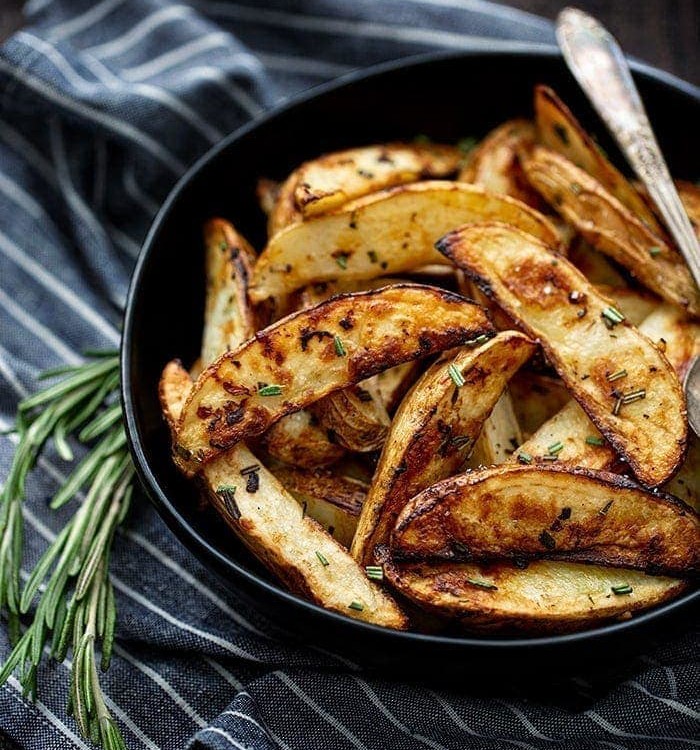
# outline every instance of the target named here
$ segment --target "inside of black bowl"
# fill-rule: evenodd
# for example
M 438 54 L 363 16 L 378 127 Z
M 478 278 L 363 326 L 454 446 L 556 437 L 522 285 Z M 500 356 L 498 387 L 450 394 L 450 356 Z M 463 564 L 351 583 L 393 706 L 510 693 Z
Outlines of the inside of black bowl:
M 232 583 L 247 589 L 263 604 L 279 589 L 250 557 L 216 517 L 199 509 L 195 491 L 175 470 L 170 459 L 168 434 L 158 409 L 157 382 L 164 363 L 178 357 L 188 366 L 199 355 L 204 291 L 202 225 L 211 216 L 227 217 L 260 250 L 265 242 L 265 219 L 254 194 L 258 177 L 282 178 L 302 161 L 329 150 L 372 142 L 403 140 L 425 135 L 437 141 L 454 142 L 469 135 L 478 137 L 509 117 L 531 116 L 533 85 L 543 83 L 553 86 L 612 156 L 618 154 L 558 56 L 540 53 L 480 53 L 401 63 L 372 75 L 360 75 L 284 109 L 219 145 L 190 172 L 171 196 L 152 229 L 134 278 L 125 324 L 124 357 L 125 403 L 131 436 L 142 474 L 165 519 L 184 541 L 216 571 L 231 580 L 233 572 L 226 559 L 253 574 L 253 578 Z M 696 142 L 700 124 L 700 102 L 693 94 L 646 73 L 637 79 L 662 146 L 675 175 L 693 179 L 700 175 L 700 154 Z

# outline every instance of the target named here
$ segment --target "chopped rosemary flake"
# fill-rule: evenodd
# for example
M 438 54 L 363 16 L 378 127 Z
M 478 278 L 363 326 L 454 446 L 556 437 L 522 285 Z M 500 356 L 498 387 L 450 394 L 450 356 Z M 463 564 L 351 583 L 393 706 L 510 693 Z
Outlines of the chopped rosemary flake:
M 216 490 L 216 494 L 220 496 L 224 500 L 228 499 L 233 500 L 236 490 L 236 486 L 230 485 L 220 485 Z
M 338 255 L 335 259 L 337 264 L 343 269 L 347 269 L 347 257 L 344 255 Z
M 469 343 L 476 345 L 479 345 L 485 343 L 489 341 L 491 337 L 489 335 L 485 334 L 481 334 L 471 341 Z
M 228 247 L 228 243 L 226 241 L 222 241 L 219 243 L 219 247 L 221 251 L 226 251 Z
M 638 400 L 646 399 L 646 393 L 645 389 L 639 389 L 626 394 L 622 396 L 622 404 L 628 404 Z
M 609 306 L 601 312 L 601 316 L 606 325 L 611 328 L 617 325 L 625 320 L 625 316 L 613 306 Z
M 517 458 L 518 462 L 522 464 L 531 464 L 533 461 L 533 457 L 528 453 L 524 451 L 518 452 Z
M 376 251 L 375 250 L 371 250 L 367 252 L 367 254 L 371 263 L 377 263 L 378 261 L 378 256 Z
M 587 436 L 585 442 L 590 445 L 600 446 L 604 446 L 604 441 L 602 438 L 595 436 Z
M 275 384 L 265 385 L 266 386 L 259 387 L 258 392 L 259 395 L 264 397 L 273 396 L 277 396 L 281 394 L 284 388 L 280 385 Z
M 366 574 L 368 578 L 375 580 L 383 580 L 384 575 L 382 566 L 374 566 L 370 565 L 365 567 Z
M 481 588 L 487 590 L 497 590 L 498 587 L 494 584 L 486 581 L 475 579 L 468 578 L 467 581 L 470 585 Z
M 318 559 L 324 567 L 325 567 L 329 566 L 329 562 L 325 556 L 320 552 L 317 550 L 315 553 Z
M 260 470 L 261 466 L 260 464 L 253 464 L 248 466 L 247 466 L 240 470 L 240 475 L 245 476 L 254 473 Z
M 346 356 L 347 353 L 344 346 L 342 341 L 337 334 L 334 337 L 334 345 L 337 356 L 342 357 Z
M 563 443 L 561 441 L 557 441 L 549 446 L 547 450 L 550 455 L 555 455 L 562 451 L 564 447 Z
M 449 365 L 448 370 L 450 377 L 456 386 L 460 387 L 464 385 L 465 381 L 461 373 L 454 363 Z
M 575 182 L 571 182 L 570 187 L 571 191 L 576 195 L 580 194 L 582 190 L 581 185 Z
M 605 516 L 611 508 L 614 501 L 612 500 L 611 500 L 598 511 L 598 515 Z
M 626 377 L 628 374 L 624 368 L 606 376 L 607 380 L 610 382 Z
M 628 584 L 620 584 L 622 585 L 612 586 L 611 591 L 616 595 L 625 595 L 633 593 L 633 588 Z
M 661 254 L 663 250 L 659 247 L 657 246 L 653 246 L 649 248 L 649 253 L 651 257 L 655 257 Z
M 618 397 L 616 400 L 612 410 L 612 413 L 615 417 L 619 414 L 621 406 L 623 402 L 623 401 L 622 397 Z
M 551 461 L 556 461 L 558 460 L 558 456 L 559 455 L 550 453 L 542 456 L 542 460 Z
M 358 611 L 363 611 L 364 607 L 362 603 L 356 601 L 352 601 L 348 606 L 350 609 Z

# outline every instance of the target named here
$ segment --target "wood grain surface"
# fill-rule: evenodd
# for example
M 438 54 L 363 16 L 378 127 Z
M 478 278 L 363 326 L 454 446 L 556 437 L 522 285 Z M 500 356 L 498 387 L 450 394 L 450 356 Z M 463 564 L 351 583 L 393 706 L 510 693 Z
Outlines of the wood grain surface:
M 696 85 L 700 85 L 700 0 L 569 0 L 572 4 L 595 15 L 616 35 L 626 52 L 689 81 Z M 22 24 L 21 9 L 24 0 L 0 0 L 0 42 Z M 512 6 L 553 19 L 560 9 L 569 3 L 559 0 L 499 0 L 499 4 Z

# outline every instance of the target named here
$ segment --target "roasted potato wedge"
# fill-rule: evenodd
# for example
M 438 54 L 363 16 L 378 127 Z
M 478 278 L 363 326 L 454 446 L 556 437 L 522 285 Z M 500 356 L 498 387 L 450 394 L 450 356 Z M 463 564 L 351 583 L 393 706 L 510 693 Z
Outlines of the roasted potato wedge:
M 350 547 L 356 528 L 361 509 L 365 499 L 368 485 L 335 472 L 327 470 L 316 470 L 310 471 L 281 465 L 273 467 L 273 473 L 287 491 L 291 493 L 302 506 L 307 514 L 318 522 L 336 539 L 346 548 Z
M 220 456 L 202 469 L 201 481 L 213 505 L 223 519 L 252 553 L 292 591 L 317 604 L 353 618 L 396 629 L 405 629 L 408 621 L 397 604 L 378 586 L 371 582 L 345 549 L 299 506 L 298 502 L 243 444 L 238 444 L 233 450 Z M 165 367 L 160 386 L 163 411 L 169 424 L 177 424 L 180 416 L 178 412 L 192 384 L 186 371 L 175 361 Z
M 618 266 L 606 255 L 594 248 L 578 234 L 569 247 L 567 257 L 588 279 L 592 284 L 621 288 L 627 286 L 628 282 Z
M 540 634 L 566 632 L 594 626 L 608 620 L 629 617 L 631 613 L 657 605 L 683 592 L 688 586 L 687 582 L 666 577 L 654 577 L 636 571 L 565 562 L 531 561 L 524 569 L 508 562 L 486 564 L 425 562 L 397 562 L 392 560 L 385 548 L 383 560 L 385 578 L 404 596 L 425 609 L 456 621 L 464 627 L 479 631 L 514 630 Z
M 370 378 L 360 383 L 336 392 L 320 400 L 309 407 L 333 441 L 350 450 L 358 452 L 369 452 L 380 449 L 386 438 L 391 420 L 380 396 L 376 378 Z
M 315 416 L 307 408 L 285 416 L 274 424 L 262 435 L 261 442 L 270 456 L 289 465 L 307 469 L 329 466 L 345 455 L 345 449 L 330 440 L 326 429 L 321 426 Z
M 207 286 L 204 329 L 201 354 L 202 365 L 206 367 L 223 352 L 227 351 L 253 335 L 257 327 L 252 310 L 247 299 L 247 285 L 256 257 L 254 250 L 229 222 L 222 219 L 212 219 L 206 223 L 204 230 L 206 253 L 206 272 Z
M 682 463 L 687 437 L 687 424 L 684 395 L 676 374 L 655 346 L 627 322 L 608 300 L 602 297 L 577 269 L 564 258 L 553 253 L 543 243 L 513 227 L 494 222 L 466 226 L 447 234 L 436 246 L 458 266 L 463 269 L 518 322 L 525 331 L 540 342 L 548 358 L 573 396 L 613 447 L 627 462 L 640 481 L 649 486 L 658 486 L 670 478 Z M 617 376 L 622 369 L 625 377 Z
M 590 175 L 554 151 L 537 146 L 523 162 L 523 167 L 529 181 L 556 210 L 581 233 L 584 238 L 600 251 L 609 255 L 628 270 L 641 283 L 667 301 L 680 305 L 694 315 L 700 315 L 700 293 L 683 259 L 677 251 L 662 242 L 655 234 Z
M 304 164 L 296 171 L 297 179 L 294 194 L 295 204 L 304 218 L 329 212 L 356 198 L 364 196 L 382 189 L 426 179 L 442 178 L 455 173 L 464 157 L 464 153 L 458 147 L 435 144 L 394 143 L 362 147 L 328 154 Z
M 442 234 L 467 221 L 496 218 L 513 224 L 554 246 L 559 242 L 557 232 L 548 220 L 533 209 L 511 198 L 488 193 L 477 186 L 443 181 L 427 181 L 382 191 L 349 204 L 341 210 L 291 226 L 274 236 L 258 259 L 249 292 L 255 303 L 271 299 L 282 308 L 286 297 L 297 289 L 309 284 L 336 279 L 371 279 L 383 275 L 399 273 L 431 263 L 445 263 L 445 259 L 435 251 L 433 244 Z
M 596 180 L 621 203 L 626 207 L 660 238 L 664 237 L 664 232 L 654 214 L 638 192 L 617 168 L 613 166 L 594 141 L 581 126 L 568 108 L 551 88 L 541 85 L 535 87 L 534 100 L 535 114 L 539 138 L 542 144 L 557 152 L 586 172 Z
M 390 541 L 391 555 L 397 559 L 434 559 L 472 561 L 531 559 L 555 559 L 637 569 L 645 572 L 687 576 L 700 573 L 700 519 L 692 509 L 671 496 L 645 490 L 621 475 L 582 469 L 566 469 L 559 467 L 501 466 L 460 475 L 434 485 L 410 500 L 398 516 Z
M 536 143 L 537 132 L 533 123 L 526 120 L 510 120 L 497 127 L 486 136 L 471 153 L 468 162 L 461 170 L 458 176 L 459 181 L 479 185 L 492 192 L 510 196 L 538 209 L 542 208 L 542 200 L 537 192 L 533 190 L 524 176 L 519 160 L 519 153 L 532 147 Z
M 560 411 L 571 399 L 561 380 L 527 370 L 517 373 L 510 382 L 508 387 L 513 405 L 517 422 L 524 436 L 528 438 L 540 428 L 548 420 Z
M 484 423 L 510 377 L 535 350 L 535 344 L 520 333 L 509 331 L 500 334 L 476 348 L 466 348 L 430 367 L 405 398 L 397 411 L 364 505 L 352 547 L 352 554 L 362 565 L 371 564 L 375 546 L 387 542 L 396 518 L 406 502 L 419 491 L 454 472 L 464 463 Z
M 573 400 L 563 406 L 559 412 L 548 419 L 519 449 L 516 455 L 522 461 L 552 461 L 551 446 L 557 447 L 556 458 L 558 464 L 596 469 L 613 469 L 618 458 L 612 447 L 607 443 L 579 405 Z M 699 327 L 686 319 L 678 307 L 662 303 L 640 324 L 640 332 L 649 338 L 665 354 L 666 358 L 681 379 L 696 353 L 700 344 Z
M 411 361 L 380 372 L 375 377 L 380 397 L 385 408 L 389 415 L 393 415 L 404 397 L 415 382 L 421 370 L 421 363 L 417 361 Z
M 293 314 L 260 332 L 236 350 L 223 355 L 200 376 L 183 410 L 174 451 L 176 463 L 188 473 L 193 474 L 205 463 L 242 440 L 259 435 L 284 416 L 305 407 L 330 393 L 354 384 L 388 367 L 457 346 L 493 330 L 483 309 L 459 296 L 436 288 L 405 284 L 367 292 L 338 296 L 313 308 Z
M 261 209 L 268 218 L 273 211 L 278 200 L 281 184 L 273 180 L 265 178 L 260 178 L 256 185 L 256 196 Z

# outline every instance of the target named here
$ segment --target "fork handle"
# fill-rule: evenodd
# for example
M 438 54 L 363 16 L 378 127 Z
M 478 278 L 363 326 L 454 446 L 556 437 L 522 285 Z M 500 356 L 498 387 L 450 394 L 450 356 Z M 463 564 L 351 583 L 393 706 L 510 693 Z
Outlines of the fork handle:
M 567 64 L 594 107 L 608 127 L 626 158 L 654 201 L 689 267 L 697 285 L 700 286 L 700 245 L 679 196 L 659 147 L 623 53 L 613 36 L 591 16 L 577 9 L 565 8 L 559 15 L 557 22 L 557 38 Z

